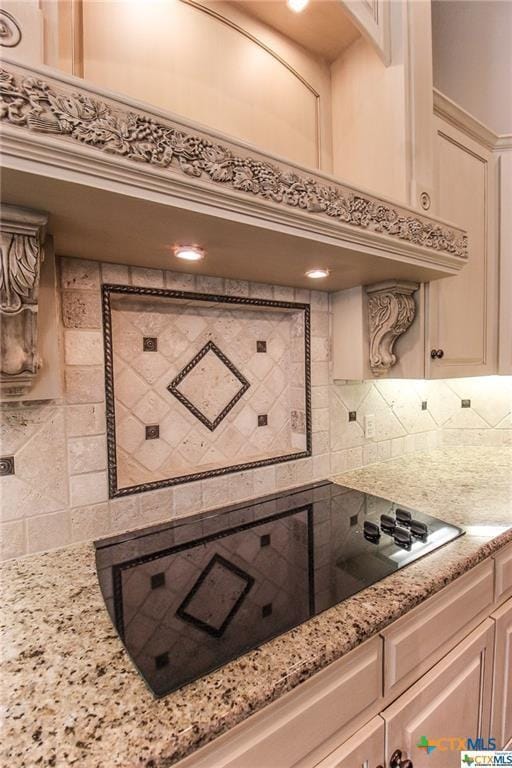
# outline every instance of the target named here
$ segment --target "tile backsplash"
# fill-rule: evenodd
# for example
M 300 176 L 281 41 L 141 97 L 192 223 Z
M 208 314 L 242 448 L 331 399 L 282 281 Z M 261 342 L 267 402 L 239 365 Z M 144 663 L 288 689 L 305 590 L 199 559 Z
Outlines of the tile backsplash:
M 405 381 L 393 380 L 339 384 L 329 384 L 329 302 L 327 293 L 92 262 L 61 258 L 61 292 L 64 341 L 65 398 L 61 401 L 12 404 L 1 409 L 1 458 L 10 459 L 0 479 L 2 515 L 0 538 L 2 559 L 92 539 L 271 492 L 412 451 L 426 451 L 441 445 L 499 445 L 511 443 L 512 427 L 511 417 L 512 377 L 431 381 Z M 100 283 L 109 283 L 308 303 L 311 307 L 311 360 L 312 456 L 305 458 L 109 500 L 108 496 L 102 320 L 100 308 Z M 300 435 L 304 424 L 300 414 L 291 415 L 290 428 Z M 367 421 L 374 422 L 375 436 L 366 438 Z M 149 331 L 143 337 L 157 336 Z
M 240 470 L 277 462 L 279 457 L 292 456 L 303 458 L 310 454 L 307 430 L 309 407 L 305 376 L 305 357 L 309 342 L 309 307 L 292 302 L 286 303 L 232 296 L 224 302 L 214 302 L 211 295 L 185 300 L 176 296 L 142 296 L 137 293 L 110 292 L 109 348 L 113 350 L 110 371 L 116 429 L 110 437 L 115 456 L 110 479 L 113 492 L 140 489 L 143 485 L 176 484 L 222 474 L 235 465 Z

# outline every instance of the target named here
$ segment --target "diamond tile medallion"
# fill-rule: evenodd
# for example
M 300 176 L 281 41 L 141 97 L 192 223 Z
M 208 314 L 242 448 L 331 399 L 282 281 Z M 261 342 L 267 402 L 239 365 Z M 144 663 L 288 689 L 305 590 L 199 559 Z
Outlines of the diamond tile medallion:
M 193 624 L 198 628 L 215 637 L 221 637 L 240 608 L 246 596 L 254 584 L 254 578 L 241 569 L 216 553 L 209 562 L 176 612 L 177 616 Z
M 217 346 L 214 342 L 209 341 L 182 370 L 169 385 L 168 389 L 189 411 L 211 431 L 215 430 L 249 388 L 250 384 L 231 361 Z

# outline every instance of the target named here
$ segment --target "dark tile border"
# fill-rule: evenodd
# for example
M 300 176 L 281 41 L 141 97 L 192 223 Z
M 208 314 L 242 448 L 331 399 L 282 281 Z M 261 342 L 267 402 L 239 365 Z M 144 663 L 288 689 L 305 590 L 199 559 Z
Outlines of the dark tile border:
M 102 284 L 102 303 L 105 373 L 107 450 L 108 458 L 109 498 L 115 498 L 237 472 L 310 457 L 312 453 L 311 373 L 311 330 L 310 305 L 306 303 L 279 301 L 245 297 L 231 296 L 146 287 L 111 284 Z M 117 487 L 117 462 L 115 416 L 115 406 L 111 304 L 111 295 L 130 295 L 201 301 L 252 307 L 268 307 L 278 309 L 289 309 L 304 312 L 305 384 L 306 441 L 306 450 L 275 457 L 247 462 L 230 466 L 122 488 Z
M 205 426 L 211 431 L 215 430 L 249 388 L 250 384 L 232 362 L 217 346 L 211 339 L 203 347 L 172 381 L 167 387 L 168 391 L 172 394 Z M 195 406 L 178 388 L 179 385 L 199 362 L 209 353 L 207 352 L 212 352 L 227 367 L 240 383 L 240 388 L 234 396 L 226 405 L 214 420 L 212 421 Z

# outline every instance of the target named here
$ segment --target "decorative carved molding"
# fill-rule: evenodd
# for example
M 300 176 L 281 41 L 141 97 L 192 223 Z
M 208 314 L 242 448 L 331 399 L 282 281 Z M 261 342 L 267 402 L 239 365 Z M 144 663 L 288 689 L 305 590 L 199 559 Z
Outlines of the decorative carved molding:
M 22 36 L 20 26 L 12 14 L 0 8 L 0 46 L 4 47 L 13 48 L 17 46 L 21 42 Z
M 416 309 L 413 293 L 419 288 L 419 283 L 387 281 L 367 287 L 369 328 L 370 366 L 373 373 L 378 376 L 386 372 L 396 364 L 397 359 L 393 351 L 394 345 L 399 336 L 406 332 L 414 320 Z
M 240 193 L 250 194 L 270 202 L 287 206 L 408 242 L 414 245 L 463 259 L 467 258 L 467 237 L 463 231 L 434 221 L 414 212 L 365 195 L 322 178 L 304 174 L 286 166 L 268 162 L 263 156 L 239 154 L 236 145 L 221 144 L 203 134 L 190 132 L 149 114 L 127 110 L 91 96 L 88 92 L 57 88 L 47 81 L 0 69 L 0 118 L 4 123 L 34 131 L 64 137 L 104 152 L 141 163 L 180 172 L 190 177 L 205 179 Z
M 43 247 L 46 231 L 47 215 L 30 210 L 7 205 L 0 208 L 0 284 L 1 354 L 0 386 L 3 393 L 10 396 L 22 396 L 30 387 L 42 364 L 37 350 L 38 318 L 38 299 L 40 266 L 44 256 Z

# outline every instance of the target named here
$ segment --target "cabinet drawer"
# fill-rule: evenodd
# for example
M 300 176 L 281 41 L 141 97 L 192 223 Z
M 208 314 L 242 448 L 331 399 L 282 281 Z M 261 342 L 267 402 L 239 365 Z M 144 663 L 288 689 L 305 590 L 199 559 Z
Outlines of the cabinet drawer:
M 494 557 L 495 563 L 495 601 L 501 602 L 509 597 L 512 597 L 512 543 L 500 550 Z
M 320 672 L 298 687 L 230 731 L 211 744 L 180 763 L 180 768 L 262 768 L 290 768 L 304 759 L 306 755 L 338 732 L 344 732 L 347 736 L 363 723 L 362 715 L 382 697 L 382 641 L 380 637 L 375 637 Z
M 384 690 L 386 694 L 392 691 L 398 693 L 417 679 L 447 652 L 459 633 L 469 632 L 490 609 L 493 602 L 494 583 L 493 574 L 493 560 L 488 560 L 458 579 L 439 593 L 426 601 L 382 632 L 385 641 L 384 648 L 385 669 L 384 676 Z

